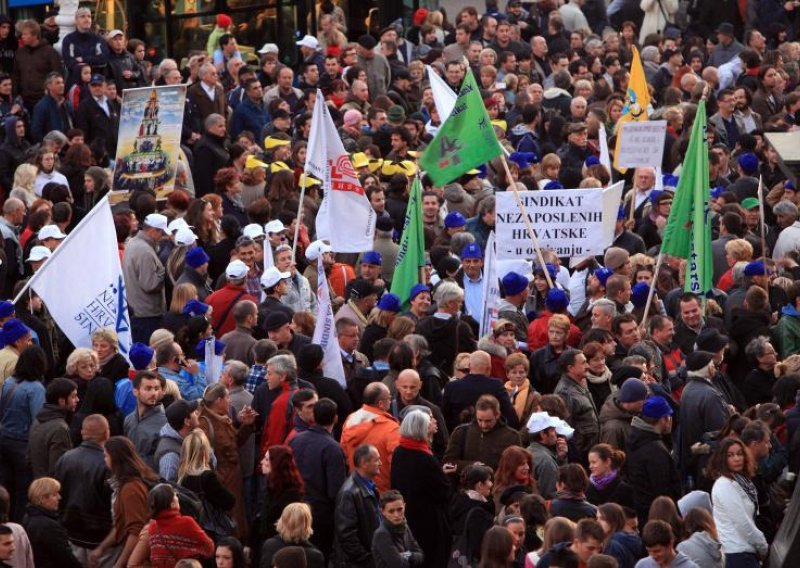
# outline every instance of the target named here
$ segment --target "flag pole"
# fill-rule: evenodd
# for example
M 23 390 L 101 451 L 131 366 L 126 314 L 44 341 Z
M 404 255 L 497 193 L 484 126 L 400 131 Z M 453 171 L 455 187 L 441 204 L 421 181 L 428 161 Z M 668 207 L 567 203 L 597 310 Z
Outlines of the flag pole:
M 299 235 L 300 225 L 302 221 L 303 204 L 305 193 L 305 188 L 308 178 L 308 174 L 307 161 L 306 161 L 303 174 L 298 206 L 292 249 L 292 264 L 295 264 L 296 256 L 296 252 Z M 269 247 L 269 234 L 267 237 L 265 244 Z
M 765 214 L 764 209 L 765 205 L 763 192 L 762 177 L 760 174 L 759 178 L 758 193 L 759 206 L 760 224 L 760 232 L 762 248 L 762 257 L 766 262 L 767 256 L 767 252 L 765 234 Z
M 649 314 L 657 283 L 659 273 L 663 259 L 663 253 L 659 252 L 654 270 L 653 280 L 649 290 L 640 326 L 644 326 L 645 323 Z
M 546 264 L 537 238 L 532 226 L 526 210 L 519 196 L 515 181 L 514 181 L 505 155 L 503 152 L 500 156 L 508 181 L 514 195 L 518 207 L 522 215 L 523 220 L 530 235 L 537 258 L 543 269 L 544 275 L 549 287 L 553 288 L 554 286 L 548 270 L 546 268 Z

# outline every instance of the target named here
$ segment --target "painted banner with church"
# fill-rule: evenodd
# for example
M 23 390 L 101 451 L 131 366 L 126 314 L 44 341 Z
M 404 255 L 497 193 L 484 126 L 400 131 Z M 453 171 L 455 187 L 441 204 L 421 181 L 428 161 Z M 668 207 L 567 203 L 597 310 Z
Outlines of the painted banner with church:
M 115 160 L 111 202 L 115 203 L 126 200 L 129 193 L 135 190 L 147 190 L 154 191 L 158 199 L 166 198 L 175 185 L 186 96 L 186 85 L 167 86 L 126 89 L 123 93 L 117 151 Z

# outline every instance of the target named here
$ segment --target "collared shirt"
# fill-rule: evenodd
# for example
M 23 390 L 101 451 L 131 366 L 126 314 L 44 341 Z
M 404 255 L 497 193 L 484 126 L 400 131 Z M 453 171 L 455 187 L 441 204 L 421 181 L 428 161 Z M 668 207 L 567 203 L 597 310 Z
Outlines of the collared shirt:
M 648 200 L 650 195 L 653 190 L 653 187 L 644 192 L 642 192 L 637 188 L 635 192 L 634 197 L 635 201 L 634 210 L 638 209 L 640 206 Z
M 213 101 L 215 100 L 216 92 L 215 86 L 208 86 L 205 82 L 201 81 L 200 83 L 201 87 L 212 102 Z
M 107 116 L 110 116 L 111 112 L 108 104 L 108 100 L 104 95 L 103 97 L 97 98 L 95 99 L 97 103 Z
M 245 387 L 250 393 L 254 393 L 255 389 L 260 385 L 265 382 L 266 372 L 266 367 L 258 364 L 254 364 L 249 371 L 246 382 Z
M 353 363 L 354 359 L 355 358 L 354 353 L 349 353 L 344 350 L 340 348 L 340 352 L 343 359 L 347 361 L 349 363 Z
M 472 280 L 468 276 L 464 275 L 464 279 L 465 303 L 466 313 L 473 316 L 473 317 L 481 315 L 483 303 L 483 276 L 481 273 L 481 277 L 476 280 Z

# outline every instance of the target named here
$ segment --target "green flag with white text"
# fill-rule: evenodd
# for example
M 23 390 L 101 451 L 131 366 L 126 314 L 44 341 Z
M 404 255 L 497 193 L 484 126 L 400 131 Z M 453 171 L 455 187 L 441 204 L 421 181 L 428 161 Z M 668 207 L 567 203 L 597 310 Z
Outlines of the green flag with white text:
M 711 246 L 710 201 L 708 147 L 706 135 L 706 102 L 702 99 L 699 103 L 680 177 L 661 245 L 661 253 L 681 258 L 687 259 L 685 291 L 704 296 L 713 288 L 713 259 Z
M 471 169 L 486 163 L 501 154 L 502 149 L 498 141 L 472 72 L 468 70 L 452 112 L 439 129 L 434 139 L 428 146 L 419 161 L 421 168 L 425 170 L 435 185 L 441 186 L 456 179 Z
M 403 230 L 391 285 L 391 292 L 399 297 L 404 307 L 408 308 L 408 300 L 412 287 L 420 282 L 420 268 L 425 266 L 424 231 L 422 209 L 422 190 L 419 177 L 415 177 L 410 193 L 405 218 Z

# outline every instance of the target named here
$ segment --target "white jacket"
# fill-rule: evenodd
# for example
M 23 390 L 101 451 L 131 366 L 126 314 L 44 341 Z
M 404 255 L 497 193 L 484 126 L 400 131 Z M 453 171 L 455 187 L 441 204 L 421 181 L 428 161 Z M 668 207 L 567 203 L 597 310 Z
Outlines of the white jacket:
M 757 553 L 764 558 L 768 550 L 768 545 L 764 535 L 756 526 L 754 519 L 756 507 L 736 481 L 721 475 L 715 482 L 712 489 L 713 515 L 724 554 L 743 553 Z
M 640 43 L 644 45 L 645 39 L 649 35 L 655 33 L 662 33 L 667 23 L 672 23 L 674 19 L 674 14 L 678 11 L 679 5 L 678 0 L 641 0 L 640 7 L 644 13 L 644 17 L 640 34 Z M 668 15 L 669 21 L 664 16 L 664 12 Z M 663 9 L 659 7 L 659 1 Z

